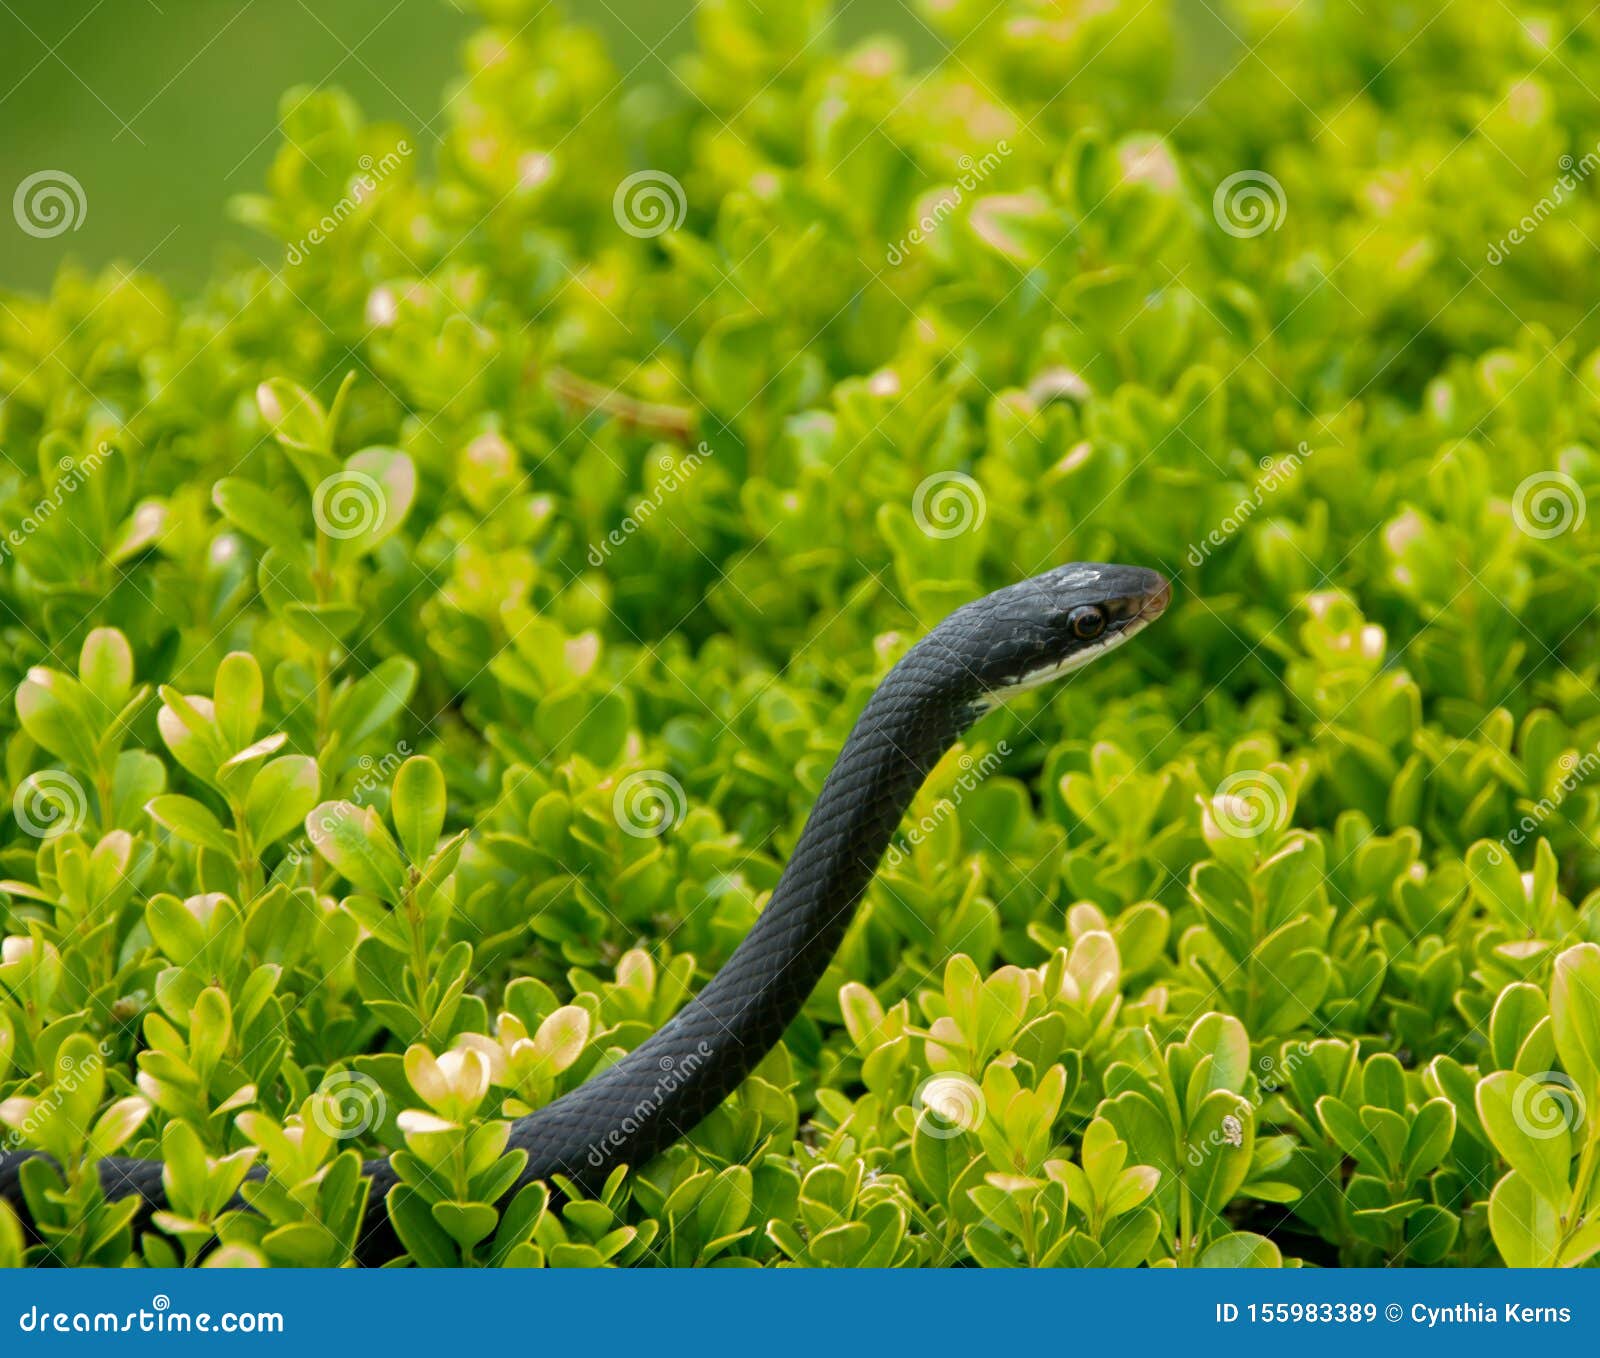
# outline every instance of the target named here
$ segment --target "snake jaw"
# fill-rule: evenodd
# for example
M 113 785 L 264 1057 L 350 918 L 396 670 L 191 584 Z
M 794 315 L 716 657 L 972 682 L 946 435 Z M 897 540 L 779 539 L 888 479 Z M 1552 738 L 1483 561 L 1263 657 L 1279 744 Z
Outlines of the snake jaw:
M 991 690 L 985 697 L 985 710 L 1001 705 L 1013 696 L 1044 686 L 1078 671 L 1124 643 L 1146 627 L 1160 613 L 1148 615 L 1137 614 L 1118 630 L 1104 634 L 1100 639 L 1060 660 L 1029 671 L 1007 685 Z

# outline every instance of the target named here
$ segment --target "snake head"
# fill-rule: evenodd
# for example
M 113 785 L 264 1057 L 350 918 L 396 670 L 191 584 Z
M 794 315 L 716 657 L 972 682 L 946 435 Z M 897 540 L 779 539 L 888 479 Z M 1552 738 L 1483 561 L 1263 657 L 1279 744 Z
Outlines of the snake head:
M 1142 567 L 1094 563 L 1071 563 L 989 595 L 957 611 L 929 637 L 957 652 L 974 700 L 987 707 L 1076 671 L 1130 639 L 1162 613 L 1171 599 L 1171 585 L 1162 574 Z

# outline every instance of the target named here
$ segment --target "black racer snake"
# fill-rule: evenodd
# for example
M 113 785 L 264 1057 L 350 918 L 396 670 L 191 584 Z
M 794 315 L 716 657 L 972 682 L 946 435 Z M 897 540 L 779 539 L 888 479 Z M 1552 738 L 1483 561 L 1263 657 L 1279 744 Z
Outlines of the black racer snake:
M 1130 566 L 1072 563 L 984 596 L 950 613 L 896 664 L 870 698 L 827 779 L 771 899 L 746 938 L 695 998 L 642 1045 L 571 1092 L 515 1122 L 508 1145 L 528 1153 L 519 1184 L 560 1174 L 591 1189 L 619 1164 L 641 1164 L 691 1130 L 738 1086 L 780 1039 L 827 968 L 911 799 L 941 756 L 985 712 L 1012 694 L 1070 673 L 1130 638 L 1166 609 L 1171 587 L 1157 572 Z M 360 1264 L 379 1265 L 402 1252 L 383 1204 L 397 1180 L 387 1158 L 363 1166 L 372 1186 L 355 1257 Z M 113 1158 L 100 1163 L 107 1196 L 142 1198 L 139 1227 L 165 1205 L 161 1161 Z M 18 1172 L 34 1152 L 0 1153 L 0 1193 L 29 1225 Z

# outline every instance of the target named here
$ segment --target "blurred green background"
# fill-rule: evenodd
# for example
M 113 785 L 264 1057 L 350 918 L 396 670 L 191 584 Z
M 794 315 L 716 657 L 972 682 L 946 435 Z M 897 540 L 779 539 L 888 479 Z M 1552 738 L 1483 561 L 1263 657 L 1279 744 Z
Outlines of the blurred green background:
M 424 155 L 431 149 L 430 127 L 457 72 L 459 46 L 479 20 L 447 0 L 40 0 L 0 0 L 0 189 L 8 200 L 25 177 L 44 169 L 67 171 L 83 186 L 88 210 L 78 231 L 45 240 L 8 230 L 0 238 L 0 288 L 43 289 L 66 258 L 92 266 L 123 259 L 189 290 L 203 280 L 221 249 L 267 253 L 269 242 L 226 219 L 225 204 L 232 195 L 257 189 L 277 144 L 277 104 L 281 92 L 294 84 L 340 85 L 352 93 L 370 117 L 394 120 L 414 130 Z M 667 79 L 667 62 L 693 43 L 692 0 L 573 0 L 568 10 L 604 31 L 620 67 L 630 79 Z M 842 42 L 879 30 L 898 34 L 917 59 L 932 60 L 942 46 L 903 0 L 836 0 L 835 29 Z M 1192 0 L 1184 14 L 1194 40 L 1184 46 L 1191 85 L 1220 65 L 1232 36 L 1204 0 Z

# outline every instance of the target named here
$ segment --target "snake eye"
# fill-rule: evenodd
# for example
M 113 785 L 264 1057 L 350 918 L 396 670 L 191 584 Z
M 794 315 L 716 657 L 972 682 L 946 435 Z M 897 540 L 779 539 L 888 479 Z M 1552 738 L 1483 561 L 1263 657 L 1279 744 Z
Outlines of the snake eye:
M 1097 638 L 1104 630 L 1106 623 L 1105 615 L 1098 607 L 1087 605 L 1073 609 L 1069 615 L 1068 622 L 1074 636 L 1080 640 L 1088 641 Z

